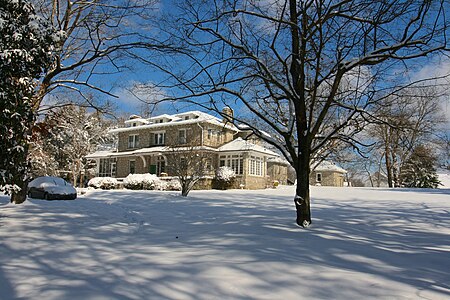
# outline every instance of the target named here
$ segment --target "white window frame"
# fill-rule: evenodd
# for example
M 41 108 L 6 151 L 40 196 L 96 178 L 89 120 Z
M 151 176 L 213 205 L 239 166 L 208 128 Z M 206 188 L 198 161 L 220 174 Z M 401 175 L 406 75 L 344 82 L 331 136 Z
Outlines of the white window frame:
M 136 160 L 129 160 L 128 164 L 128 168 L 129 174 L 137 174 L 136 173 Z M 132 173 L 131 170 L 131 166 L 132 162 L 134 165 L 134 172 Z
M 139 134 L 132 134 L 128 135 L 128 148 L 130 149 L 134 148 L 138 148 L 139 146 Z
M 264 168 L 264 161 L 263 157 L 252 155 L 249 157 L 248 164 L 248 174 L 254 176 L 260 176 L 260 177 L 264 176 L 265 171 Z
M 213 129 L 207 129 L 207 137 L 208 139 L 212 139 L 213 133 Z
M 98 172 L 98 176 L 101 177 L 115 177 L 116 175 L 116 159 L 114 158 L 100 158 L 99 161 Z
M 164 131 L 160 131 L 162 132 L 155 132 L 154 135 L 154 145 L 165 145 L 166 136 L 166 132 Z M 162 140 L 161 142 L 161 138 L 162 136 Z
M 156 175 L 159 176 L 162 174 L 160 173 L 166 172 L 167 166 L 167 161 L 165 156 L 161 155 L 157 157 L 156 162 Z
M 243 175 L 244 173 L 244 159 L 242 154 L 228 154 L 224 155 L 220 155 L 219 158 L 219 167 L 226 166 L 233 170 L 234 171 L 236 175 Z
M 178 132 L 178 140 L 179 144 L 186 144 L 187 142 L 187 129 L 179 129 Z M 179 133 L 184 132 L 184 136 L 179 135 L 181 134 Z

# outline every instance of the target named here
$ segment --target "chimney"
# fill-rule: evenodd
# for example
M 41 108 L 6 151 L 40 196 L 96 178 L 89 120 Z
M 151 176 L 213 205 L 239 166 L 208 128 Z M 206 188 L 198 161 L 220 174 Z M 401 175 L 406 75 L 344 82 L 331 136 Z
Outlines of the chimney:
M 233 109 L 228 106 L 225 106 L 222 110 L 223 119 L 222 122 L 224 123 L 228 123 L 232 122 L 234 116 L 234 112 Z

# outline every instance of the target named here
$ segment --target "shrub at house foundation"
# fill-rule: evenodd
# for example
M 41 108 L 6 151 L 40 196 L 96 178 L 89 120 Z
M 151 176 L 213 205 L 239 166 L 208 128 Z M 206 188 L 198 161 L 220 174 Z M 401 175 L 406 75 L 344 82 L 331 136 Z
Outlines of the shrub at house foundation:
M 236 178 L 236 174 L 235 173 L 231 168 L 224 166 L 219 168 L 218 168 L 216 172 L 216 176 L 214 180 L 214 186 L 215 188 L 224 190 L 228 189 L 232 187 Z
M 119 184 L 117 180 L 117 179 L 110 177 L 97 177 L 90 179 L 88 183 L 88 187 L 92 187 L 98 189 L 104 189 L 106 190 L 113 189 L 117 188 Z

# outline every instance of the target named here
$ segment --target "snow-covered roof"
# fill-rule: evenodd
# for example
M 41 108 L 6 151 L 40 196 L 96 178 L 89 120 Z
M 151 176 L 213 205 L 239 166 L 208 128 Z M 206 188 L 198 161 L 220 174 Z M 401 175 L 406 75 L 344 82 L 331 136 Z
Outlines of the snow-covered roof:
M 174 115 L 162 114 L 163 115 L 153 116 L 155 117 L 150 117 L 148 120 L 152 121 L 150 122 L 157 120 L 167 120 L 167 122 L 173 121 L 177 121 L 182 119 Z
M 118 128 L 108 131 L 111 133 L 115 133 L 131 131 L 142 129 L 149 129 L 153 128 L 164 129 L 164 127 L 168 127 L 178 125 L 184 125 L 193 124 L 201 122 L 204 122 L 220 126 L 235 131 L 239 131 L 237 128 L 229 124 L 224 124 L 220 119 L 216 117 L 203 112 L 197 111 L 190 111 L 182 113 L 173 115 L 166 114 L 153 117 L 146 119 L 148 124 L 144 124 L 133 127 Z M 168 121 L 161 123 L 154 123 L 155 120 L 160 120 L 163 119 Z M 182 117 L 190 115 L 194 117 L 186 120 Z
M 275 156 L 277 157 L 271 157 L 267 159 L 267 162 L 271 162 L 280 164 L 289 165 L 289 162 L 283 158 L 279 156 Z
M 246 131 L 254 131 L 254 129 L 248 125 L 246 124 L 240 123 L 242 124 L 238 124 L 237 127 L 239 130 Z M 258 130 L 260 134 L 261 134 L 267 137 L 271 137 L 271 135 L 269 133 L 262 130 Z
M 315 164 L 313 162 L 313 168 L 311 168 L 315 171 L 332 171 L 340 173 L 346 173 L 348 172 L 344 169 L 338 166 L 334 163 L 329 161 L 322 161 L 315 167 L 314 168 Z
M 124 123 L 128 124 L 131 123 L 139 123 L 146 124 L 151 123 L 148 120 L 140 117 L 136 118 L 135 118 L 124 121 Z
M 98 151 L 93 153 L 86 156 L 85 155 L 86 159 L 106 158 L 110 157 L 131 156 L 136 156 L 150 154 L 155 154 L 174 151 L 174 149 L 167 146 L 158 146 L 156 147 L 142 148 L 130 151 L 124 151 L 120 152 L 112 151 Z M 194 149 L 186 147 L 181 147 L 175 149 L 181 151 L 196 150 L 200 150 L 217 151 L 217 149 L 205 146 L 197 146 L 199 147 L 194 147 Z
M 117 152 L 112 150 L 109 150 L 105 151 L 97 151 L 93 153 L 86 155 L 85 158 L 87 159 L 104 158 L 112 156 L 112 154 L 117 153 Z
M 278 154 L 262 146 L 254 144 L 241 138 L 238 138 L 218 148 L 220 152 L 244 151 L 254 151 L 266 154 L 272 156 L 279 156 Z

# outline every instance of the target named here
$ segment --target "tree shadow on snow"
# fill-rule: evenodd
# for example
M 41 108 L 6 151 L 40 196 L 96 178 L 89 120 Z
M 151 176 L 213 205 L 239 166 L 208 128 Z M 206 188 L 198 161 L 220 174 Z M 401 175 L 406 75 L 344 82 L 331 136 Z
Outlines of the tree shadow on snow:
M 5 226 L 0 226 L 0 266 L 0 279 L 11 297 L 61 299 L 220 299 L 291 298 L 339 299 L 360 297 L 371 298 L 402 296 L 390 283 L 415 288 L 422 293 L 429 292 L 446 297 L 450 296 L 448 275 L 450 240 L 448 232 L 441 229 L 450 227 L 450 215 L 448 211 L 435 209 L 422 205 L 404 203 L 400 206 L 373 204 L 369 208 L 360 200 L 336 201 L 325 198 L 315 198 L 313 205 L 314 226 L 306 230 L 295 227 L 292 195 L 267 194 L 249 191 L 237 192 L 204 191 L 193 192 L 189 198 L 178 197 L 176 193 L 121 191 L 97 191 L 73 201 L 50 202 L 34 200 L 16 214 L 2 213 L 3 203 L 0 196 L 0 216 L 8 215 L 3 221 L 5 225 L 14 224 L 16 233 L 6 232 Z M 396 203 L 387 198 L 386 203 Z

